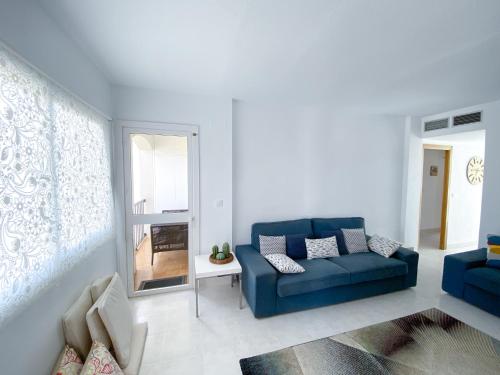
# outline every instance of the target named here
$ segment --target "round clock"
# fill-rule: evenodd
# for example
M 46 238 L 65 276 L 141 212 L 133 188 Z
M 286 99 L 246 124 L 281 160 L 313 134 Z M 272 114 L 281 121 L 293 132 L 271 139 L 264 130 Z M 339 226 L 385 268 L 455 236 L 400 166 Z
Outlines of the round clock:
M 484 163 L 482 158 L 478 156 L 473 156 L 469 161 L 467 165 L 467 178 L 470 184 L 475 185 L 481 183 L 482 183 L 483 179 L 484 169 Z

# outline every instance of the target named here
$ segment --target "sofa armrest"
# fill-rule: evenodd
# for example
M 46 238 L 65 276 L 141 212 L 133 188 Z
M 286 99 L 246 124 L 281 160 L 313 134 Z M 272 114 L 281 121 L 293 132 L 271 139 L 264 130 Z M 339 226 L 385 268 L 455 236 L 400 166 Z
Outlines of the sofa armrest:
M 255 317 L 262 317 L 271 315 L 275 313 L 276 306 L 277 290 L 276 286 L 278 273 L 260 253 L 260 252 L 250 245 L 238 245 L 235 250 L 236 256 L 242 268 L 242 286 L 247 302 L 254 313 Z
M 475 250 L 445 256 L 444 260 L 442 284 L 442 289 L 452 295 L 463 299 L 464 283 L 464 275 L 467 270 L 473 268 L 484 266 L 487 258 L 487 248 Z
M 401 260 L 407 263 L 408 267 L 408 272 L 406 276 L 405 285 L 407 287 L 411 287 L 416 286 L 417 282 L 418 264 L 419 258 L 419 254 L 416 252 L 407 248 L 401 247 L 391 256 L 397 259 Z

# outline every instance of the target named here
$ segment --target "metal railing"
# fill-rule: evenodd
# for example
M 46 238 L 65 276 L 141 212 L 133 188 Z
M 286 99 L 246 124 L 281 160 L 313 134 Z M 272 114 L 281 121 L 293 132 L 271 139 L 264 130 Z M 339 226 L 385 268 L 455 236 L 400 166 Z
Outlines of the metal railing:
M 134 249 L 137 250 L 142 241 L 146 236 L 146 234 L 144 230 L 144 224 L 137 224 L 139 225 L 134 225 L 133 230 L 133 239 Z M 135 215 L 140 214 L 144 214 L 145 205 L 146 199 L 143 199 L 133 204 L 133 214 Z

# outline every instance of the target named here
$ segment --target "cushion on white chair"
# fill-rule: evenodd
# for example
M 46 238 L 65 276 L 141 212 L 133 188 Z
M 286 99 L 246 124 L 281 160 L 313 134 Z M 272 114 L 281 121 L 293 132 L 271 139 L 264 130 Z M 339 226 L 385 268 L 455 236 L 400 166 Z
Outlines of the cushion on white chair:
M 87 311 L 91 308 L 92 304 L 90 291 L 90 287 L 86 287 L 80 296 L 64 314 L 62 320 L 63 329 L 66 343 L 71 347 L 75 349 L 78 354 L 83 358 L 86 358 L 92 343 L 91 336 L 86 321 L 86 317 Z
M 52 375 L 80 375 L 83 365 L 83 363 L 76 350 L 67 345 L 66 344 L 58 358 L 53 370 Z
M 115 273 L 106 290 L 99 298 L 96 303 L 99 315 L 102 320 L 111 340 L 117 361 L 121 368 L 127 367 L 129 363 L 132 342 L 133 328 L 134 325 L 132 313 L 126 293 L 119 275 Z
M 127 367 L 123 369 L 124 375 L 138 375 L 140 370 L 148 330 L 148 326 L 146 322 L 135 324 L 133 328 L 132 343 L 130 354 L 130 358 L 129 363 Z
M 108 333 L 98 312 L 97 301 L 88 311 L 86 315 L 86 320 L 88 328 L 92 341 L 97 341 L 105 345 L 109 350 L 112 345 L 110 337 Z
M 112 278 L 112 274 L 111 276 L 108 276 L 96 279 L 91 285 L 90 287 L 90 291 L 92 299 L 92 301 L 94 304 L 106 289 L 110 282 Z
M 99 342 L 94 341 L 88 356 L 86 360 L 82 369 L 81 374 L 104 375 L 123 375 L 122 371 L 111 354 L 106 347 L 106 346 Z

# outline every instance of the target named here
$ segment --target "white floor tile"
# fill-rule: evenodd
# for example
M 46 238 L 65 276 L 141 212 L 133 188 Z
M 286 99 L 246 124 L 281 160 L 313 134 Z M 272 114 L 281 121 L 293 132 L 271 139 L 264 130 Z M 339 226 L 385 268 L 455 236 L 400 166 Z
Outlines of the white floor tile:
M 231 289 L 229 277 L 203 280 L 200 291 L 200 319 L 195 317 L 195 296 L 192 290 L 138 298 L 132 301 L 137 319 L 149 322 L 149 332 L 140 375 L 175 374 L 217 375 L 240 374 L 239 362 L 241 358 L 252 356 L 393 319 L 430 308 L 435 307 L 500 340 L 500 319 L 441 291 L 441 275 L 444 255 L 450 253 L 437 250 L 420 250 L 418 287 L 402 291 L 326 307 L 262 319 L 255 319 L 248 305 L 241 311 L 238 306 L 238 285 Z

